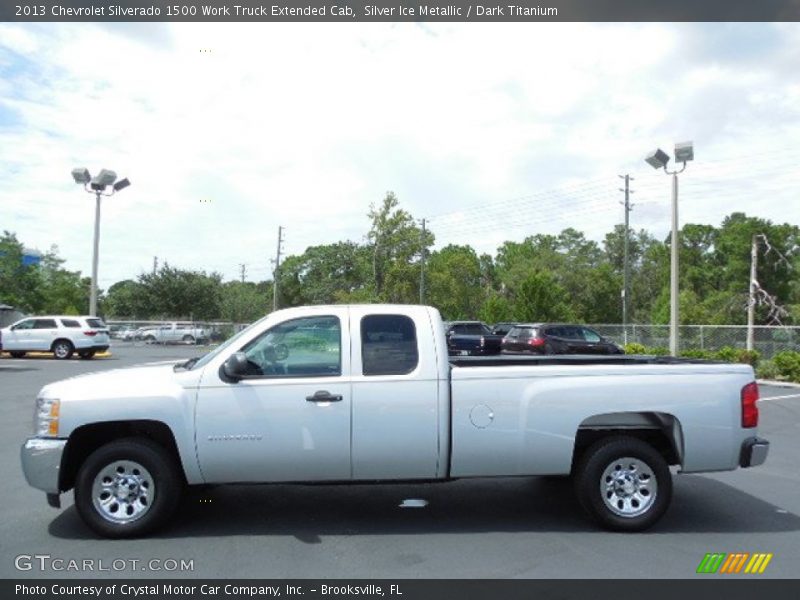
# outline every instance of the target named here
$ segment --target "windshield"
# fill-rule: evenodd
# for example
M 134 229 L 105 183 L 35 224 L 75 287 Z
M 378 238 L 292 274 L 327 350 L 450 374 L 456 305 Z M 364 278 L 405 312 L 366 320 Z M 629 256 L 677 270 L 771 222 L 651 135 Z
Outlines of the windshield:
M 242 330 L 222 343 L 215 349 L 198 359 L 191 359 L 182 364 L 187 370 L 191 370 L 202 367 L 209 363 L 213 358 L 231 346 L 238 340 L 243 337 L 255 327 L 262 323 L 268 317 L 266 316 Z

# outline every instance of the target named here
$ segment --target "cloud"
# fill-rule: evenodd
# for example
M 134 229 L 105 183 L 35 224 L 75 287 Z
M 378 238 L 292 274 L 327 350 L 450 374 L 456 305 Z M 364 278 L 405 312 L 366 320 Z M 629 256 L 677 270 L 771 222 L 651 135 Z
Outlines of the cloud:
M 279 225 L 286 227 L 286 251 L 299 254 L 309 245 L 364 238 L 368 207 L 391 189 L 417 218 L 428 217 L 439 244 L 470 243 L 491 254 L 499 241 L 571 226 L 598 240 L 622 218 L 618 174 L 630 172 L 635 179 L 633 224 L 663 236 L 668 226 L 669 181 L 643 164 L 642 156 L 656 145 L 670 151 L 673 142 L 694 139 L 697 159 L 682 179 L 681 221 L 718 223 L 733 210 L 744 210 L 775 220 L 799 223 L 798 179 L 788 168 L 797 162 L 800 31 L 794 24 L 321 24 L 86 24 L 0 25 L 0 221 L 29 246 L 59 245 L 68 268 L 90 272 L 94 199 L 70 182 L 71 167 L 114 168 L 134 185 L 103 202 L 100 287 L 151 269 L 153 255 L 182 267 L 220 271 L 231 279 L 244 262 L 255 279 L 268 277 Z

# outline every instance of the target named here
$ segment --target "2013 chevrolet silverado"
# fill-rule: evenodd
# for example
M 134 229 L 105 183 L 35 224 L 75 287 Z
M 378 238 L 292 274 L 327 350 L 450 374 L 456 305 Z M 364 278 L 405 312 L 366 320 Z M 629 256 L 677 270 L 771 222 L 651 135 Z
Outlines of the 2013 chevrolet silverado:
M 79 514 L 92 529 L 107 537 L 139 536 L 162 526 L 178 505 L 184 486 L 197 484 L 298 482 L 441 481 L 471 477 L 571 475 L 583 509 L 602 525 L 613 530 L 636 531 L 652 526 L 666 511 L 672 494 L 671 466 L 684 473 L 730 470 L 764 463 L 769 443 L 756 435 L 758 390 L 751 367 L 648 356 L 449 357 L 441 317 L 436 309 L 422 306 L 355 305 L 292 308 L 272 313 L 202 357 L 175 364 L 137 367 L 80 376 L 44 386 L 35 402 L 35 436 L 25 441 L 20 454 L 28 484 L 46 492 L 50 505 L 60 506 L 60 493 L 72 489 Z

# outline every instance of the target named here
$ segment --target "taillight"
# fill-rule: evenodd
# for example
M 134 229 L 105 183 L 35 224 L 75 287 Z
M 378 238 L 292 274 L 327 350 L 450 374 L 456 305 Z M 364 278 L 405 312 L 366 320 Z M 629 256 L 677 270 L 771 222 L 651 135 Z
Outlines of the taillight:
M 741 409 L 742 413 L 741 422 L 743 428 L 753 428 L 758 426 L 759 413 L 757 405 L 759 398 L 759 390 L 756 382 L 751 382 L 744 386 L 741 391 Z
M 533 338 L 529 339 L 528 344 L 535 347 L 542 346 L 545 344 L 545 340 L 542 338 Z
M 97 335 L 98 332 L 97 331 L 89 330 L 87 331 L 83 331 L 84 335 L 92 337 L 96 335 Z

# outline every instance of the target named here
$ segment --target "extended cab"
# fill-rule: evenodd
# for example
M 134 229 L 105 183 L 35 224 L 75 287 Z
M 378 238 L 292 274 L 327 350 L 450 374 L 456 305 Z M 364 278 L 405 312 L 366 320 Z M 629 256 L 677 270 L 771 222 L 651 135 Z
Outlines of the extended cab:
M 665 513 L 671 498 L 671 464 L 686 474 L 757 466 L 767 459 L 768 442 L 756 436 L 758 391 L 750 366 L 642 356 L 595 357 L 449 357 L 439 311 L 425 306 L 357 305 L 294 308 L 273 312 L 201 358 L 175 364 L 148 366 L 85 375 L 44 386 L 35 402 L 35 435 L 22 445 L 22 466 L 29 484 L 45 492 L 51 505 L 60 506 L 60 494 L 73 488 L 78 513 L 92 529 L 110 538 L 142 535 L 165 523 L 177 506 L 185 485 L 290 482 L 441 481 L 471 477 L 571 475 L 584 510 L 607 529 L 637 531 L 653 525 Z

